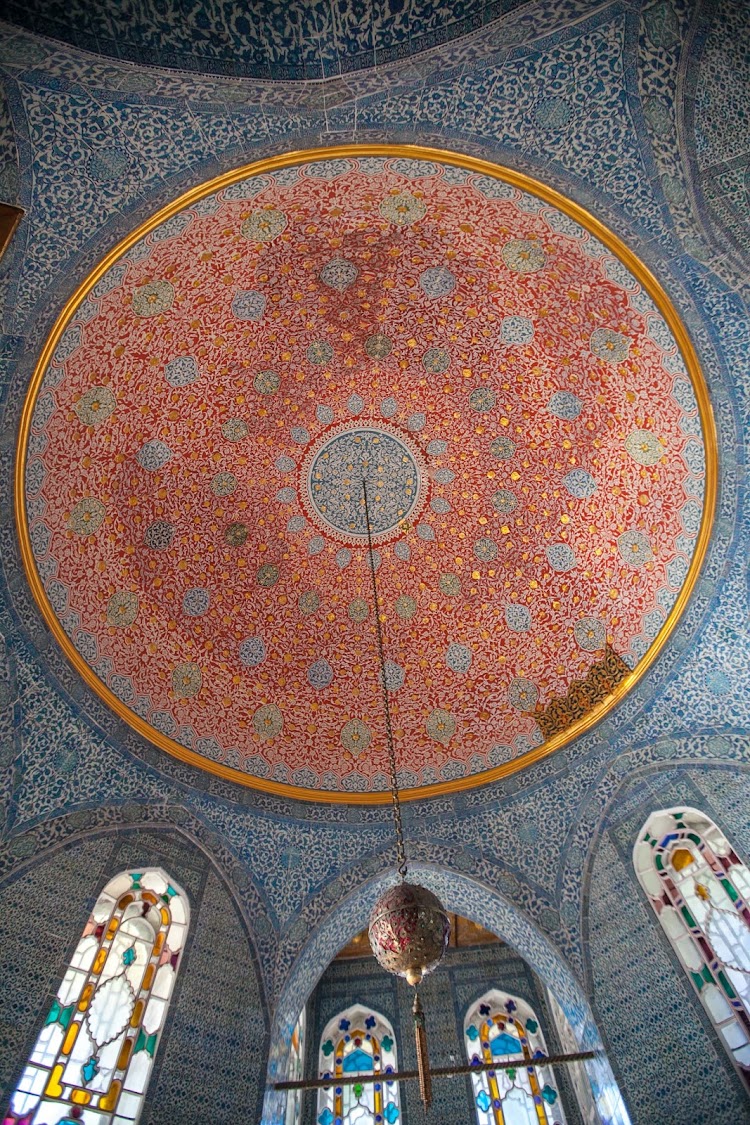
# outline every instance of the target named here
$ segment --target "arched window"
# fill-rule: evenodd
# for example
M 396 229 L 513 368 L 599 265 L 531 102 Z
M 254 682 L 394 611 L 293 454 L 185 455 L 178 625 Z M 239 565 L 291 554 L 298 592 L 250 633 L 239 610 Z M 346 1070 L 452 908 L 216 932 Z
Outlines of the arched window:
M 676 954 L 689 977 L 734 1064 L 750 1089 L 750 908 L 750 873 L 713 820 L 698 810 L 684 807 L 656 812 L 647 821 L 634 848 L 634 865 L 640 882 Z
M 547 1053 L 543 1035 L 533 1009 L 523 1000 L 493 988 L 477 1000 L 467 1013 L 464 1025 L 465 1042 L 469 1062 L 508 1062 L 518 1057 L 519 1067 L 506 1070 L 485 1071 L 471 1074 L 478 1125 L 566 1125 L 551 1068 L 528 1068 L 528 1062 L 538 1055 Z
M 355 1005 L 332 1019 L 325 1028 L 321 1041 L 319 1061 L 319 1074 L 321 1078 L 359 1075 L 366 1076 L 383 1075 L 385 1079 L 376 1082 L 336 1086 L 320 1091 L 318 1102 L 318 1125 L 375 1125 L 382 1122 L 392 1125 L 400 1119 L 398 1082 L 387 1081 L 386 1075 L 397 1071 L 397 1056 L 393 1027 L 385 1017 L 363 1005 Z
M 290 1045 L 290 1057 L 287 1080 L 292 1081 L 298 1081 L 303 1078 L 304 1068 L 305 1035 L 306 1021 L 306 1012 L 303 1008 L 293 1030 Z M 288 1094 L 285 1118 L 285 1125 L 298 1125 L 301 1115 L 302 1091 L 292 1091 Z
M 149 868 L 119 874 L 110 881 L 99 896 L 11 1100 L 6 1125 L 132 1125 L 139 1116 L 172 991 L 189 921 L 188 899 L 161 869 Z

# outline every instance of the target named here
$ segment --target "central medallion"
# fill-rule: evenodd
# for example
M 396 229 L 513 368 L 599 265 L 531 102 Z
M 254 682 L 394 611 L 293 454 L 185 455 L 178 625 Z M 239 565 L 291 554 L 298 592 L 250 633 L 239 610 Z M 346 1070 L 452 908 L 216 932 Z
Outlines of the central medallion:
M 382 542 L 407 531 L 413 518 L 423 505 L 426 483 L 421 456 L 404 434 L 395 427 L 352 423 L 325 434 L 309 451 L 302 466 L 301 490 L 308 513 L 325 532 L 350 545 L 367 545 L 367 529 L 362 482 L 367 481 L 370 520 L 373 542 Z

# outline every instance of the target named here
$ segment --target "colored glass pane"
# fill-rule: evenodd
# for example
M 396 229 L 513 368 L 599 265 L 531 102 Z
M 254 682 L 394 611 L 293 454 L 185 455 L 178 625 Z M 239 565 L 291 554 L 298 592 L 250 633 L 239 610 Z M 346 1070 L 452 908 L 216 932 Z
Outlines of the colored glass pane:
M 304 1058 L 305 1044 L 306 1010 L 303 1009 L 292 1032 L 290 1044 L 290 1055 L 287 1076 L 288 1081 L 297 1081 L 302 1079 L 304 1075 Z M 287 1101 L 284 1125 L 298 1125 L 301 1119 L 302 1103 L 302 1091 L 291 1091 L 287 1096 Z M 322 1052 L 329 1054 L 333 1052 L 333 1043 L 323 1044 Z
M 386 1017 L 360 1005 L 356 1005 L 333 1017 L 324 1030 L 319 1053 L 319 1073 L 321 1077 L 329 1074 L 333 1077 L 388 1074 L 397 1070 L 397 1061 L 393 1029 Z M 400 1118 L 400 1109 L 398 1084 L 393 1082 L 343 1083 L 318 1092 L 318 1122 L 325 1114 L 328 1125 L 379 1125 L 384 1121 L 392 1125 Z M 387 1103 L 384 1105 L 384 1086 Z
M 635 870 L 668 939 L 695 988 L 719 1036 L 747 1086 L 750 1090 L 750 910 L 743 895 L 750 889 L 750 873 L 717 825 L 701 811 L 691 808 L 679 810 L 663 810 L 652 814 L 644 827 L 634 848 Z
M 472 1073 L 471 1078 L 475 1100 L 477 1125 L 565 1125 L 564 1114 L 558 1102 L 553 1115 L 550 1108 L 558 1094 L 551 1067 L 522 1065 L 504 1070 L 492 1070 Z M 529 1062 L 534 1058 L 547 1056 L 545 1041 L 535 1012 L 525 1001 L 493 988 L 474 1003 L 467 1013 L 464 1024 L 466 1049 L 469 1062 L 476 1058 L 488 1064 L 501 1059 L 509 1061 L 520 1054 Z
M 82 1106 L 96 1125 L 136 1125 L 141 1109 L 172 985 L 165 987 L 165 972 L 174 977 L 190 909 L 183 893 L 174 888 L 170 902 L 178 906 L 181 921 L 174 936 L 171 910 L 159 905 L 155 892 L 170 886 L 159 868 L 135 873 L 124 872 L 112 878 L 99 896 L 35 1044 L 29 1062 L 12 1095 L 6 1125 L 22 1122 L 77 1121 Z M 176 949 L 171 944 L 177 935 Z

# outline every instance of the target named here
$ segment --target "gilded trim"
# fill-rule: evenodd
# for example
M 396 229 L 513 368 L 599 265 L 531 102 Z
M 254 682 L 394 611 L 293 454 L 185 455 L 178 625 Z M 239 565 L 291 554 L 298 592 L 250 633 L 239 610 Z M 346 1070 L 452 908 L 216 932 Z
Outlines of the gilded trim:
M 66 303 L 42 351 L 29 386 L 21 418 L 15 470 L 15 510 L 22 558 L 31 589 L 49 628 L 71 664 L 90 688 L 122 719 L 147 740 L 181 760 L 233 782 L 282 797 L 323 803 L 384 804 L 391 800 L 388 792 L 354 794 L 307 789 L 252 777 L 233 768 L 207 760 L 154 729 L 122 703 L 83 660 L 64 631 L 47 598 L 34 561 L 26 518 L 25 467 L 31 421 L 36 397 L 52 355 L 75 310 L 108 269 L 137 242 L 164 221 L 200 199 L 249 176 L 315 160 L 365 156 L 408 157 L 433 160 L 499 179 L 534 195 L 568 215 L 605 245 L 639 281 L 666 321 L 681 352 L 696 395 L 706 453 L 705 497 L 700 529 L 686 580 L 660 632 L 634 671 L 624 678 L 610 695 L 570 727 L 519 758 L 492 769 L 447 782 L 403 790 L 400 797 L 407 801 L 460 792 L 499 780 L 534 764 L 593 728 L 642 679 L 664 649 L 694 589 L 708 548 L 715 510 L 718 478 L 718 443 L 710 397 L 693 344 L 667 294 L 653 274 L 622 241 L 589 212 L 554 189 L 522 173 L 480 159 L 438 149 L 406 145 L 349 145 L 291 152 L 240 167 L 190 190 L 150 217 L 105 256 Z

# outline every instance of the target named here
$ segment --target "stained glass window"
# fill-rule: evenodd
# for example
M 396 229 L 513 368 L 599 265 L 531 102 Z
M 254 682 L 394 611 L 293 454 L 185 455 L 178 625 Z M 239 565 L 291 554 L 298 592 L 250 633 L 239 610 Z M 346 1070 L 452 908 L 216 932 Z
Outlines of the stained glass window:
M 330 1088 L 319 1091 L 317 1125 L 393 1125 L 400 1120 L 399 1084 L 386 1077 L 397 1070 L 396 1044 L 392 1026 L 385 1017 L 365 1006 L 355 1005 L 335 1017 L 326 1026 L 321 1041 L 319 1061 L 319 1075 L 323 1078 L 331 1077 L 335 1082 Z M 336 1086 L 335 1077 L 358 1076 L 383 1076 L 382 1080 Z
M 119 874 L 108 883 L 97 900 L 11 1100 L 3 1125 L 131 1125 L 138 1120 L 184 945 L 189 919 L 188 899 L 161 869 L 146 868 Z
M 715 823 L 699 810 L 684 808 L 655 812 L 646 823 L 634 848 L 634 863 L 638 878 L 677 956 L 690 979 L 727 1052 L 750 1090 L 750 872 Z
M 304 1062 L 306 1013 L 303 1009 L 292 1032 L 290 1047 L 290 1058 L 287 1079 L 291 1081 L 297 1081 L 303 1079 Z M 293 1091 L 288 1094 L 285 1118 L 285 1125 L 298 1125 L 301 1118 L 302 1096 L 302 1091 Z
M 465 1042 L 469 1062 L 508 1062 L 518 1060 L 518 1066 L 505 1070 L 489 1070 L 471 1075 L 478 1125 L 566 1125 L 552 1068 L 528 1066 L 529 1062 L 536 1057 L 547 1054 L 544 1038 L 534 1010 L 523 1000 L 493 988 L 483 995 L 468 1011 L 464 1026 Z

